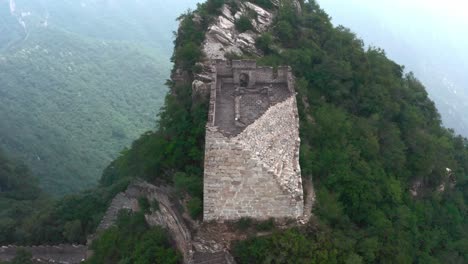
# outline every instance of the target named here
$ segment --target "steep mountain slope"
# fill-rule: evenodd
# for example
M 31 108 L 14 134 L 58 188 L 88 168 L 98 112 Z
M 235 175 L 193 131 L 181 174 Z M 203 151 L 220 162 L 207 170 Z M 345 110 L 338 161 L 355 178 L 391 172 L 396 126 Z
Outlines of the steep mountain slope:
M 28 40 L 0 55 L 0 124 L 1 146 L 11 155 L 19 157 L 33 169 L 33 173 L 41 179 L 41 184 L 48 193 L 64 194 L 94 185 L 98 176 L 106 163 L 110 162 L 121 149 L 142 133 L 154 127 L 153 123 L 159 107 L 162 103 L 165 91 L 162 82 L 167 74 L 168 65 L 160 62 L 165 60 L 150 49 L 130 44 L 98 41 L 58 30 L 46 29 L 31 32 Z
M 36 208 L 45 207 L 47 201 L 46 198 L 39 188 L 37 179 L 31 176 L 26 166 L 10 159 L 0 149 L 0 245 L 13 240 L 21 240 L 21 235 L 19 231 L 14 228 L 25 223 L 24 222 Z
M 171 28 L 176 26 L 175 17 L 193 1 L 185 1 L 181 3 L 165 4 L 161 1 L 42 1 L 0 0 L 0 120 L 0 145 L 5 151 L 27 163 L 33 174 L 39 177 L 41 185 L 47 192 L 60 195 L 84 189 L 95 185 L 102 170 L 118 153 L 140 134 L 155 127 L 154 120 L 166 92 L 164 84 L 169 72 L 170 45 L 172 36 Z M 164 11 L 161 16 L 153 16 L 154 9 Z
M 239 263 L 465 263 L 468 259 L 467 245 L 468 159 L 468 141 L 442 127 L 440 117 L 424 88 L 414 75 L 403 71 L 403 67 L 388 59 L 381 49 L 365 49 L 363 42 L 345 27 L 333 27 L 327 14 L 313 1 L 254 1 L 258 6 L 240 1 L 209 0 L 194 11 L 183 15 L 175 44 L 174 69 L 169 93 L 160 116 L 158 130 L 145 134 L 133 143 L 132 147 L 109 165 L 104 172 L 99 190 L 64 199 L 50 211 L 42 213 L 40 219 L 25 230 L 32 230 L 30 238 L 35 244 L 75 240 L 64 235 L 71 222 L 86 228 L 77 231 L 78 242 L 97 226 L 96 219 L 104 210 L 106 202 L 101 202 L 101 195 L 108 203 L 110 195 L 130 178 L 139 177 L 155 183 L 166 182 L 174 185 L 191 216 L 198 220 L 202 209 L 202 189 L 204 135 L 208 105 L 203 90 L 210 81 L 206 76 L 210 62 L 206 56 L 207 45 L 229 48 L 237 52 L 226 53 L 216 49 L 216 55 L 232 58 L 251 58 L 264 65 L 291 65 L 296 77 L 301 124 L 301 167 L 304 179 L 313 181 L 318 194 L 311 221 L 304 227 L 276 229 L 270 234 L 239 241 L 230 248 Z M 142 244 L 131 233 L 141 234 L 138 228 L 142 215 L 133 220 L 123 216 L 123 225 L 107 233 L 96 249 L 96 255 L 112 257 L 112 261 L 131 261 L 136 244 L 144 252 L 151 252 L 151 243 Z M 274 15 L 270 25 L 261 31 L 253 27 L 260 19 L 260 6 Z M 242 47 L 239 38 L 229 39 L 243 32 L 255 37 L 254 46 Z M 234 225 L 246 237 L 251 221 L 244 219 Z M 252 228 L 271 231 L 274 222 L 268 221 Z M 121 243 L 115 246 L 116 238 L 126 237 L 131 246 Z M 154 255 L 145 254 L 148 264 L 156 259 Z M 233 25 L 224 22 L 233 16 L 235 20 Z
M 233 14 L 244 8 L 238 1 L 208 1 L 195 12 L 185 14 L 178 33 L 174 56 L 177 67 L 173 74 L 172 94 L 167 97 L 165 111 L 161 114 L 160 131 L 139 138 L 127 153 L 112 163 L 103 176 L 103 183 L 108 184 L 135 171 L 148 180 L 169 179 L 199 185 L 202 178 L 203 128 L 200 124 L 205 122 L 206 106 L 197 91 L 203 91 L 209 64 L 205 56 L 233 58 L 252 58 L 262 65 L 291 65 L 296 76 L 301 123 L 301 166 L 304 178 L 312 178 L 317 190 L 317 205 L 314 209 L 314 221 L 305 229 L 279 232 L 272 236 L 247 240 L 240 243 L 233 249 L 239 263 L 263 263 L 274 259 L 277 263 L 288 263 L 292 260 L 302 263 L 376 263 L 435 263 L 448 260 L 453 263 L 466 262 L 467 198 L 468 140 L 454 134 L 441 126 L 440 116 L 421 83 L 410 73 L 405 73 L 403 67 L 388 59 L 383 51 L 377 48 L 365 49 L 364 43 L 345 27 L 333 27 L 327 14 L 313 1 L 294 7 L 287 1 L 280 1 L 280 9 L 268 1 L 254 1 L 277 14 L 264 34 L 254 26 L 262 17 L 258 11 L 244 19 Z M 243 32 L 255 37 L 255 46 L 249 45 L 245 48 L 241 36 Z

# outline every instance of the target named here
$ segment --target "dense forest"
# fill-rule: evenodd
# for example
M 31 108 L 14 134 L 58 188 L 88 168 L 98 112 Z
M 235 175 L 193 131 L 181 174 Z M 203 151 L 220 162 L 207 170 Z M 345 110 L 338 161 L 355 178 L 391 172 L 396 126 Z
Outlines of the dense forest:
M 9 154 L 22 158 L 40 179 L 41 185 L 47 193 L 64 194 L 93 186 L 102 169 L 128 144 L 139 135 L 151 128 L 164 97 L 165 91 L 161 83 L 167 73 L 167 64 L 159 63 L 162 59 L 150 49 L 126 43 L 102 42 L 55 30 L 45 30 L 31 33 L 27 42 L 0 56 L 0 133 L 1 137 L 0 144 Z
M 166 42 L 142 33 L 142 28 L 148 28 L 137 16 L 111 10 L 106 17 L 112 13 L 119 23 L 112 23 L 111 18 L 99 18 L 96 12 L 107 10 L 104 3 L 95 2 L 86 9 L 70 0 L 57 3 L 49 1 L 16 1 L 16 10 L 8 14 L 8 1 L 2 1 L 0 15 L 0 118 L 0 146 L 11 156 L 19 159 L 28 165 L 32 174 L 38 178 L 41 188 L 49 194 L 60 195 L 71 193 L 95 186 L 103 169 L 126 147 L 142 133 L 155 128 L 154 121 L 167 91 L 164 83 L 169 73 L 170 65 L 168 51 L 157 46 L 155 41 Z M 171 34 L 168 29 L 164 39 Z
M 246 53 L 245 58 L 254 58 L 262 65 L 291 65 L 296 78 L 301 126 L 301 151 L 300 160 L 303 177 L 312 179 L 317 193 L 317 200 L 310 223 L 304 227 L 273 231 L 272 235 L 250 238 L 235 244 L 233 252 L 238 263 L 468 263 L 468 221 L 467 216 L 468 188 L 468 140 L 441 126 L 440 115 L 421 84 L 413 74 L 404 72 L 404 67 L 388 59 L 383 50 L 375 47 L 368 48 L 347 27 L 333 27 L 328 16 L 315 1 L 301 2 L 302 10 L 298 14 L 289 1 L 281 1 L 278 9 L 269 1 L 252 1 L 268 9 L 276 9 L 277 16 L 269 32 L 262 34 L 255 42 L 265 55 L 259 58 Z M 144 134 L 105 169 L 98 189 L 67 197 L 33 216 L 37 220 L 29 225 L 17 225 L 12 229 L 27 230 L 23 243 L 50 243 L 81 241 L 93 231 L 112 195 L 123 189 L 132 177 L 139 177 L 152 182 L 166 182 L 185 189 L 192 197 L 189 203 L 192 217 L 199 218 L 202 196 L 204 132 L 207 115 L 207 102 L 193 99 L 190 85 L 177 85 L 169 81 L 171 93 L 166 96 L 164 107 L 159 115 L 158 130 Z M 179 255 L 169 249 L 161 230 L 140 231 L 149 227 L 143 225 L 132 225 L 142 216 L 123 213 L 117 227 L 107 232 L 93 245 L 97 259 L 107 257 L 118 263 L 132 263 L 137 258 L 131 250 L 118 253 L 130 243 L 131 249 L 149 252 L 139 241 L 146 241 L 145 245 L 161 254 L 157 256 L 146 253 L 146 264 L 163 258 L 176 262 Z M 235 0 L 210 0 L 181 16 L 173 57 L 175 65 L 192 76 L 198 69 L 194 63 L 204 58 L 201 48 L 204 32 L 223 4 L 236 8 Z M 125 235 L 135 229 L 135 236 Z M 153 232 L 155 236 L 144 236 Z
M 25 165 L 10 159 L 0 149 L 0 244 L 4 244 L 10 241 L 18 241 L 17 237 L 21 235 L 22 230 L 16 227 L 23 225 L 25 220 L 30 216 L 32 211 L 37 210 L 34 208 L 44 208 L 48 199 L 43 193 L 38 186 L 38 180 L 29 174 L 28 168 Z

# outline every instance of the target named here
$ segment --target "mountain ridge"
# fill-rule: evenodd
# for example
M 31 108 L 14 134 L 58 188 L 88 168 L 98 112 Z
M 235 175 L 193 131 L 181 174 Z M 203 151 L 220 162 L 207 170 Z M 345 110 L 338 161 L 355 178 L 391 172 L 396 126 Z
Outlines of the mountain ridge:
M 256 222 L 245 218 L 231 225 L 241 236 L 224 237 L 217 232 L 218 239 L 234 239 L 229 248 L 238 263 L 260 263 L 274 261 L 280 263 L 464 263 L 468 258 L 466 243 L 468 184 L 468 140 L 441 126 L 440 116 L 422 84 L 410 73 L 405 73 L 402 66 L 388 59 L 383 50 L 376 48 L 365 49 L 363 41 L 345 27 L 333 27 L 329 17 L 315 1 L 300 1 L 300 13 L 287 1 L 280 1 L 277 8 L 269 1 L 254 1 L 269 5 L 276 14 L 271 27 L 256 38 L 254 46 L 264 55 L 253 54 L 248 51 L 228 55 L 228 59 L 255 59 L 259 64 L 271 66 L 290 65 L 296 77 L 297 100 L 299 109 L 301 142 L 300 161 L 303 180 L 313 181 L 317 196 L 310 222 L 302 227 L 275 227 L 274 221 Z M 98 190 L 62 200 L 49 214 L 45 213 L 32 229 L 37 231 L 31 239 L 37 242 L 79 241 L 94 230 L 110 199 L 134 178 L 142 178 L 154 184 L 172 184 L 187 216 L 199 222 L 203 207 L 203 169 L 204 139 L 209 105 L 202 92 L 205 85 L 194 80 L 209 82 L 203 71 L 210 71 L 202 51 L 206 34 L 225 9 L 238 10 L 240 1 L 208 0 L 192 12 L 183 14 L 175 43 L 173 79 L 168 82 L 171 91 L 167 96 L 156 130 L 143 135 L 105 169 Z M 104 259 L 130 262 L 145 256 L 149 263 L 159 258 L 147 252 L 155 252 L 159 245 L 147 243 L 132 235 L 145 228 L 144 211 L 150 202 L 141 200 L 142 212 L 132 215 L 122 214 L 117 227 L 105 233 L 95 247 L 96 258 L 89 259 L 89 264 Z M 236 32 L 245 29 L 246 19 L 242 19 L 244 26 L 235 26 Z M 416 196 L 412 189 L 418 181 Z M 70 226 L 78 226 L 84 229 L 77 231 Z M 246 18 L 252 22 L 256 19 L 254 15 Z M 72 229 L 75 236 L 68 236 Z

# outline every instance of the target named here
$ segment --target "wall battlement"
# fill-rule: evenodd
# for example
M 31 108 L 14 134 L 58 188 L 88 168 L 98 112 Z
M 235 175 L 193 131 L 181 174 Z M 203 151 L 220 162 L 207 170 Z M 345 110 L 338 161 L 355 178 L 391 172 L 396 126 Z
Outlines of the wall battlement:
M 280 218 L 297 218 L 303 216 L 303 193 L 299 157 L 299 121 L 294 86 L 294 79 L 290 67 L 286 66 L 275 69 L 271 67 L 258 67 L 254 60 L 235 60 L 231 62 L 216 59 L 213 64 L 215 70 L 212 77 L 209 115 L 206 133 L 204 185 L 204 220 L 235 220 L 245 216 L 257 219 Z

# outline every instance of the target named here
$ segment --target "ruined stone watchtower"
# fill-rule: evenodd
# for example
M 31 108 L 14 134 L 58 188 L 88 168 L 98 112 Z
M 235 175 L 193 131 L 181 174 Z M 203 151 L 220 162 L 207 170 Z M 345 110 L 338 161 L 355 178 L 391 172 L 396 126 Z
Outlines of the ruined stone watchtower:
M 296 218 L 303 215 L 303 192 L 299 162 L 299 124 L 293 79 L 290 67 L 279 67 L 276 72 L 272 67 L 258 67 L 255 61 L 243 60 L 230 62 L 219 60 L 214 65 L 213 81 L 210 94 L 210 105 L 206 136 L 204 184 L 204 220 L 234 220 L 243 217 L 250 217 L 255 219 L 280 218 Z

